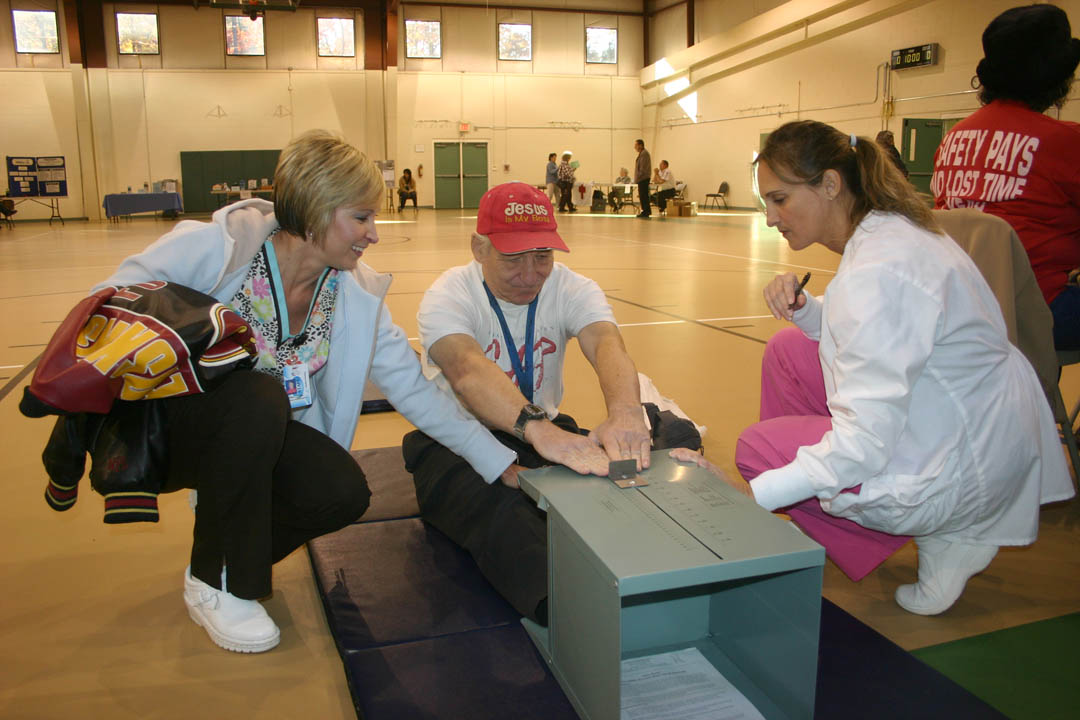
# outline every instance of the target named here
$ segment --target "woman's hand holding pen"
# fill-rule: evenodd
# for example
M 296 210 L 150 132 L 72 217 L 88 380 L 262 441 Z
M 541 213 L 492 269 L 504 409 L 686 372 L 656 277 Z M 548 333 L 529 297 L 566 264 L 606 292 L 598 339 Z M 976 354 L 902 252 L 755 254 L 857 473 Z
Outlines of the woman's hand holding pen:
M 810 277 L 810 272 L 806 273 L 800 282 L 796 274 L 788 272 L 777 276 L 764 288 L 763 293 L 767 305 L 770 311 L 776 319 L 792 320 L 795 311 L 803 307 L 806 302 L 806 297 L 802 291 Z

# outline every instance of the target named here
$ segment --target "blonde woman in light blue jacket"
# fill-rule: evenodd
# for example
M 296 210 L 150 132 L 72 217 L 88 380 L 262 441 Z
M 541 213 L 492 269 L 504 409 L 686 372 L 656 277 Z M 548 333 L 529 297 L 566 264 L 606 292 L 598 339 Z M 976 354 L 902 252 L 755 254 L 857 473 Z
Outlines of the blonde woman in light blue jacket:
M 245 320 L 256 337 L 257 356 L 254 371 L 235 371 L 218 390 L 164 400 L 169 428 L 168 491 L 191 487 L 199 490 L 191 564 L 185 575 L 184 599 L 191 617 L 222 648 L 240 652 L 262 652 L 278 645 L 280 632 L 257 599 L 270 593 L 271 566 L 305 541 L 353 522 L 366 510 L 370 496 L 363 473 L 349 453 L 369 378 L 400 414 L 466 459 L 486 479 L 498 478 L 515 456 L 425 377 L 404 332 L 393 322 L 383 300 L 392 279 L 362 264 L 361 255 L 378 240 L 374 219 L 384 188 L 379 170 L 359 150 L 329 133 L 314 130 L 295 139 L 282 153 L 275 174 L 274 203 L 259 199 L 243 200 L 216 211 L 210 222 L 184 221 L 142 252 L 127 258 L 100 287 L 163 280 L 195 288 L 226 304 Z M 285 387 L 308 386 L 310 393 L 288 396 Z

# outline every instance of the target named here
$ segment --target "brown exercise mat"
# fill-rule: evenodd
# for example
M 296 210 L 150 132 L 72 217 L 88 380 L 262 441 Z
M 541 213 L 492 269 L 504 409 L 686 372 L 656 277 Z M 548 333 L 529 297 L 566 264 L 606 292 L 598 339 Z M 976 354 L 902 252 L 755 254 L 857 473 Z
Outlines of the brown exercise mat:
M 372 495 L 369 510 L 361 517 L 360 522 L 369 522 L 418 516 L 419 512 L 411 474 L 405 470 L 401 446 L 352 451 L 352 455 L 360 465 L 366 476 Z

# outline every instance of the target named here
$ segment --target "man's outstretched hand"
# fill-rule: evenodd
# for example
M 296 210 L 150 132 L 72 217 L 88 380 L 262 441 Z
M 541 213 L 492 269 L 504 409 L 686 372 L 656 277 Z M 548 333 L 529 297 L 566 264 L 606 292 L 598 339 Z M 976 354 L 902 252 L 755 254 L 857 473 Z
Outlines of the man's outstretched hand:
M 580 474 L 607 475 L 609 458 L 594 440 L 589 437 L 565 431 L 548 421 L 535 421 L 527 424 L 525 428 L 525 439 L 542 457 L 554 463 L 562 464 Z
M 641 406 L 637 405 L 611 411 L 607 419 L 591 432 L 589 437 L 603 448 L 609 460 L 613 461 L 635 459 L 638 471 L 649 468 L 652 438 L 645 423 Z

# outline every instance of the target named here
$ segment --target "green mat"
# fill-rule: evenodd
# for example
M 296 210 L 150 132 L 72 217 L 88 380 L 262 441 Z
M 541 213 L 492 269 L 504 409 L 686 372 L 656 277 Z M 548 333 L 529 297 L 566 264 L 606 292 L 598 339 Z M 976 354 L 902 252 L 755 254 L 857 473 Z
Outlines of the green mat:
M 1080 612 L 1069 615 L 916 650 L 911 653 L 1014 720 L 1050 720 L 1058 718 L 1072 720 L 1080 716 L 1080 683 L 1076 680 L 1080 671 Z

